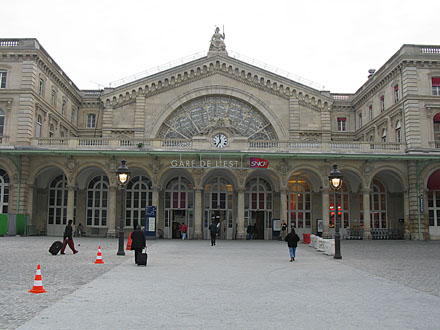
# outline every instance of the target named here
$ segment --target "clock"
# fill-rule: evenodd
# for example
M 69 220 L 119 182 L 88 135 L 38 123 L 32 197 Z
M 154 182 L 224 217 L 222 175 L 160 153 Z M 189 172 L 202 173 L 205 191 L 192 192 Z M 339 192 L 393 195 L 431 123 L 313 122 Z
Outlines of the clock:
M 215 135 L 213 139 L 213 143 L 214 147 L 219 148 L 223 148 L 227 146 L 228 144 L 228 140 L 227 136 L 221 133 L 219 133 Z

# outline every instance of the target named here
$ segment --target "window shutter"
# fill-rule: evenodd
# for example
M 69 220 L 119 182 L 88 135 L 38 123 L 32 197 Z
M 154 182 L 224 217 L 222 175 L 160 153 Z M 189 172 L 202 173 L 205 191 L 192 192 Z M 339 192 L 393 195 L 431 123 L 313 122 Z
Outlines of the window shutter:
M 346 120 L 346 118 L 344 117 L 338 117 L 337 120 L 339 122 L 345 122 Z
M 434 117 L 433 121 L 435 122 L 433 123 L 439 123 L 440 121 L 440 113 L 437 113 Z

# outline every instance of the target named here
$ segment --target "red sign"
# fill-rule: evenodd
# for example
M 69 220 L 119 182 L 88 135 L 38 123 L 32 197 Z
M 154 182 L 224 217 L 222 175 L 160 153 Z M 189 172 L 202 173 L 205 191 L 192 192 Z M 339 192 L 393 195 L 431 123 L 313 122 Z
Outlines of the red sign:
M 250 168 L 267 168 L 270 162 L 264 159 L 253 157 L 251 157 L 250 160 Z

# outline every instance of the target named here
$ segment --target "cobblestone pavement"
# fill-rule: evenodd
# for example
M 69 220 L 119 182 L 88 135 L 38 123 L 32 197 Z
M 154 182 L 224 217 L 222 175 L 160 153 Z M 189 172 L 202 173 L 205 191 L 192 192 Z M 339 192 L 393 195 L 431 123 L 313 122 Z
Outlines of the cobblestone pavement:
M 336 298 L 334 307 L 340 310 L 342 319 L 336 323 L 325 325 L 325 329 L 396 329 L 433 329 L 433 324 L 440 325 L 438 318 L 434 312 L 440 302 L 440 241 L 342 241 L 342 261 L 336 261 L 301 243 L 298 249 L 298 260 L 290 265 L 285 243 L 272 241 L 219 241 L 217 247 L 210 247 L 208 241 L 189 241 L 171 240 L 149 241 L 150 263 L 148 269 L 135 267 L 132 263 L 132 251 L 124 257 L 116 256 L 118 239 L 77 238 L 75 242 L 80 253 L 74 256 L 68 247 L 65 255 L 51 256 L 47 251 L 54 238 L 48 237 L 0 237 L 0 329 L 14 329 L 21 325 L 26 329 L 61 329 L 65 317 L 75 318 L 75 314 L 66 311 L 77 311 L 90 323 L 71 325 L 69 329 L 83 328 L 122 329 L 116 326 L 115 316 L 130 320 L 136 315 L 143 315 L 134 324 L 142 324 L 146 308 L 159 308 L 152 318 L 151 328 L 170 329 L 181 323 L 181 329 L 214 329 L 218 328 L 265 329 L 290 328 L 281 325 L 291 321 L 291 328 L 319 328 L 305 325 L 312 318 L 316 324 L 332 318 L 329 309 L 322 306 L 329 297 Z M 38 295 L 27 293 L 32 287 L 37 264 L 41 264 L 43 285 L 47 293 Z M 102 249 L 104 265 L 94 265 L 98 244 Z M 271 315 L 283 309 L 295 316 L 291 319 Z M 217 320 L 227 319 L 227 323 L 210 323 L 210 309 L 217 310 L 213 318 Z M 143 285 L 129 300 L 126 292 L 136 292 L 137 288 L 131 278 Z M 367 319 L 367 324 L 354 327 L 356 319 Z M 242 321 L 248 318 L 252 321 L 248 325 Z M 395 316 L 396 322 L 390 323 L 389 318 Z M 287 285 L 284 293 L 281 289 L 282 283 Z M 90 312 L 100 310 L 97 315 Z M 125 286 L 118 285 L 126 280 Z
M 0 329 L 14 329 L 33 317 L 39 312 L 68 295 L 80 287 L 107 272 L 114 267 L 131 257 L 131 251 L 124 257 L 116 255 L 118 248 L 118 239 L 74 238 L 75 246 L 79 251 L 75 256 L 67 245 L 65 255 L 52 256 L 48 251 L 49 247 L 58 238 L 50 237 L 0 237 Z M 40 264 L 44 289 L 47 291 L 43 300 L 39 298 L 40 294 L 27 293 L 33 286 L 38 263 Z M 104 264 L 93 264 L 96 259 L 99 244 L 101 247 Z
M 362 241 L 351 240 L 341 242 L 341 253 L 343 257 L 342 262 L 347 265 L 375 275 L 436 296 L 440 296 L 440 241 L 388 241 L 384 240 L 372 241 Z

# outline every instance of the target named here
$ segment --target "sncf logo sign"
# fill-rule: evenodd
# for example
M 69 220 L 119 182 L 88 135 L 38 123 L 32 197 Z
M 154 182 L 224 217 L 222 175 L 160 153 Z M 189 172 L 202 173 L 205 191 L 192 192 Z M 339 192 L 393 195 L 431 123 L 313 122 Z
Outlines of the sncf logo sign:
M 250 160 L 250 168 L 267 168 L 270 162 L 264 159 L 253 157 L 251 157 Z

